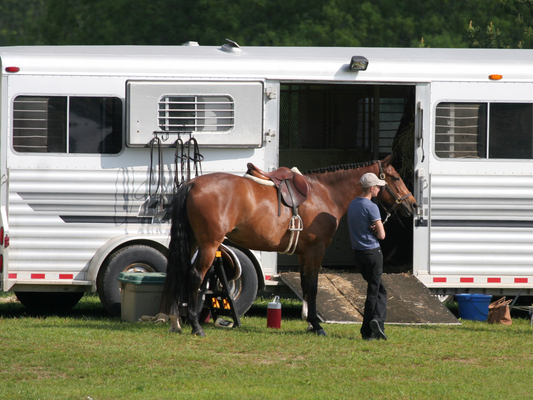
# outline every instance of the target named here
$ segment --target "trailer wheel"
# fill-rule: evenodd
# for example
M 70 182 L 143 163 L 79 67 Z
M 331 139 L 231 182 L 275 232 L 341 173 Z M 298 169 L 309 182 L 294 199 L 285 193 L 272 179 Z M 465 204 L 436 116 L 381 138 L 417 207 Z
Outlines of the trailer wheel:
M 241 263 L 242 271 L 240 278 L 229 282 L 229 286 L 230 294 L 234 301 L 236 311 L 240 317 L 249 310 L 256 298 L 258 289 L 258 280 L 254 265 L 248 257 L 240 250 L 234 247 L 228 246 L 235 254 Z
M 76 305 L 83 296 L 85 292 L 15 292 L 15 295 L 22 304 L 31 311 L 40 312 L 68 311 Z
M 440 302 L 444 304 L 445 303 L 450 303 L 456 300 L 454 295 L 436 295 L 436 297 Z
M 121 296 L 118 278 L 121 272 L 166 272 L 167 259 L 161 252 L 151 247 L 144 245 L 133 245 L 121 249 L 111 255 L 108 260 L 102 267 L 99 272 L 97 279 L 97 291 L 104 308 L 113 316 L 121 316 Z

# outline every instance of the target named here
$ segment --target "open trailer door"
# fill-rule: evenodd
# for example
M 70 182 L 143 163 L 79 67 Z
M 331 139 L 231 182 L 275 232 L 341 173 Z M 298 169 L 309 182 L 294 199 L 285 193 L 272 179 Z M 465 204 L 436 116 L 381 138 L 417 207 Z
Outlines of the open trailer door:
M 418 161 L 417 167 L 425 169 L 425 177 L 419 180 L 419 191 L 423 182 L 428 185 L 423 191 L 423 206 L 428 208 L 427 228 L 418 218 L 415 237 L 418 277 L 429 287 L 443 294 L 448 290 L 516 288 L 520 289 L 533 287 L 533 118 L 532 83 L 487 82 L 435 82 L 431 84 L 431 100 L 429 118 L 424 120 L 423 138 L 424 153 L 427 161 Z M 427 256 L 423 256 L 424 248 L 430 249 Z

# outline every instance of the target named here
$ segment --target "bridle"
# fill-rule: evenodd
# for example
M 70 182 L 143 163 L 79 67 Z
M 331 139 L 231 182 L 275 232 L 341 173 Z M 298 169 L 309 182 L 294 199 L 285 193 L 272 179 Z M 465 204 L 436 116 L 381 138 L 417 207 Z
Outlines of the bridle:
M 412 195 L 411 191 L 402 197 L 398 195 L 392 190 L 388 184 L 380 187 L 380 191 L 377 197 L 378 204 L 382 206 L 385 211 L 387 215 L 382 224 L 385 224 L 393 211 L 400 205 L 401 205 L 408 210 L 408 208 L 403 203 L 406 199 Z M 384 187 L 388 192 L 395 200 L 394 204 L 388 208 L 384 205 L 381 199 L 383 191 Z M 386 176 L 382 167 L 381 163 L 378 159 L 379 175 L 379 179 L 384 180 Z

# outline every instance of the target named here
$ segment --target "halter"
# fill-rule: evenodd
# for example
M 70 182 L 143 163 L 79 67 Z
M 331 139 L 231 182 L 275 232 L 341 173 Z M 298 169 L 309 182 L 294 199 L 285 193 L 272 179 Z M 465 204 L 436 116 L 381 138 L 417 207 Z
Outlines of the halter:
M 387 215 L 382 224 L 385 224 L 393 211 L 395 210 L 397 206 L 401 205 L 406 199 L 413 194 L 410 192 L 402 197 L 398 196 L 387 184 L 380 188 L 380 192 L 378 196 L 378 204 L 382 206 L 385 211 Z M 380 199 L 382 197 L 383 187 L 384 187 L 395 200 L 395 202 L 388 210 Z M 379 179 L 385 180 L 385 176 L 386 177 L 381 164 L 381 161 L 377 161 L 379 168 Z

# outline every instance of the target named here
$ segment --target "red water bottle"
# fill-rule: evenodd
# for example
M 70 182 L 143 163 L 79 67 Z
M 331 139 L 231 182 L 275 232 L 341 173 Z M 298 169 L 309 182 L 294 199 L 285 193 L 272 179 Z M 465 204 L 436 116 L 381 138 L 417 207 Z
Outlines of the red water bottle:
M 281 328 L 281 304 L 279 301 L 279 296 L 275 296 L 272 302 L 268 302 L 267 313 L 267 328 Z

